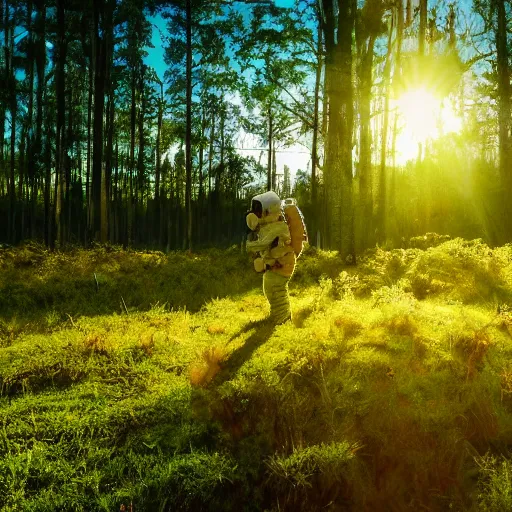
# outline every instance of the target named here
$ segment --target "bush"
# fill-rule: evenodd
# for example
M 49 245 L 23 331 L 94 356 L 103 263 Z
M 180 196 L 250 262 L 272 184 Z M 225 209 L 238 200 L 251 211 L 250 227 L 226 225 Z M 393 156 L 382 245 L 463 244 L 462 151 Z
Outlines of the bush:
M 300 449 L 296 449 L 288 456 L 275 455 L 269 458 L 266 463 L 268 474 L 268 484 L 281 500 L 286 510 L 305 510 L 320 509 L 327 504 L 322 503 L 328 495 L 333 486 L 344 486 L 349 473 L 348 466 L 359 446 L 350 444 L 346 442 L 333 442 L 328 444 L 312 445 Z
M 479 510 L 483 512 L 502 512 L 508 510 L 512 510 L 512 460 L 502 457 L 498 457 L 487 453 L 486 455 L 477 459 L 477 463 L 480 468 L 480 478 L 478 484 L 479 491 L 477 495 Z

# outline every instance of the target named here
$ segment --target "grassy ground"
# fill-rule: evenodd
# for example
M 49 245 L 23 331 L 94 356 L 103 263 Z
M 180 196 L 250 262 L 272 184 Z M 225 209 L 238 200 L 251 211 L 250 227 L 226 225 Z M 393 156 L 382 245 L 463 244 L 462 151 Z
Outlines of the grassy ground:
M 437 241 L 425 240 L 423 248 L 369 252 L 355 268 L 340 266 L 335 254 L 310 250 L 301 258 L 290 290 L 295 322 L 274 328 L 262 321 L 268 309 L 259 287 L 261 276 L 252 274 L 249 260 L 235 249 L 194 255 L 126 252 L 113 248 L 50 254 L 35 246 L 0 251 L 0 509 L 7 511 L 119 511 L 123 505 L 134 510 L 293 511 L 511 510 L 512 375 L 512 246 L 491 249 L 478 241 Z

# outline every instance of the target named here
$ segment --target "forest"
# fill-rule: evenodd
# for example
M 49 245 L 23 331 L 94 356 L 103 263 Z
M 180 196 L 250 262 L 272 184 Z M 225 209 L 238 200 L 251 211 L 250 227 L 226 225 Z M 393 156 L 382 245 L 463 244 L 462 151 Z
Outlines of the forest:
M 255 191 L 272 189 L 297 198 L 308 219 L 311 242 L 356 261 L 356 254 L 377 244 L 400 248 L 404 239 L 430 232 L 473 238 L 480 237 L 494 245 L 509 241 L 510 139 L 510 100 L 508 30 L 510 20 L 509 3 L 495 0 L 470 2 L 369 0 L 353 2 L 263 0 L 166 2 L 152 1 L 52 2 L 3 0 L 0 14 L 2 34 L 0 97 L 0 197 L 0 238 L 12 246 L 24 240 L 37 240 L 52 248 L 96 242 L 168 250 L 239 243 L 244 234 L 242 214 Z M 276 153 L 301 146 L 308 155 L 302 169 L 276 167 Z M 162 47 L 165 72 L 157 74 L 155 59 L 148 59 L 155 31 Z M 242 137 L 249 137 L 260 150 L 248 156 L 239 150 Z
M 501 0 L 0 0 L 0 229 L 0 512 L 173 512 L 178 511 L 243 512 L 500 512 L 512 510 L 512 213 L 511 1 Z M 285 198 L 295 199 L 310 237 L 296 250 Z M 280 224 L 290 238 L 258 250 L 267 228 Z

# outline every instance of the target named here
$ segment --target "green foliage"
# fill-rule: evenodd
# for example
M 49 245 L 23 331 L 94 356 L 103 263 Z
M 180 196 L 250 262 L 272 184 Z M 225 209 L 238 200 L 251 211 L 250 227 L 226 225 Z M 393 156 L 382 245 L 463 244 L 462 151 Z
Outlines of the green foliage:
M 455 239 L 426 249 L 376 250 L 355 267 L 345 267 L 335 254 L 309 248 L 299 262 L 290 290 L 294 322 L 275 327 L 262 322 L 268 307 L 250 263 L 236 251 L 210 251 L 195 255 L 125 252 L 115 248 L 50 254 L 34 248 L 7 251 L 0 274 L 2 290 L 19 290 L 5 298 L 0 316 L 0 508 L 7 511 L 111 511 L 132 503 L 135 510 L 305 510 L 379 510 L 385 505 L 440 510 L 508 510 L 510 459 L 483 459 L 475 462 L 471 454 L 508 445 L 512 424 L 511 271 L 510 246 L 491 249 L 479 241 Z M 45 309 L 30 300 L 57 292 Z M 127 310 L 118 302 L 121 289 Z M 187 289 L 175 289 L 178 278 Z M 434 288 L 436 278 L 446 284 Z
M 425 237 L 419 237 L 420 242 L 412 242 L 411 245 L 417 245 L 422 241 L 429 246 L 424 250 L 416 248 L 368 251 L 358 268 L 349 275 L 345 270 L 337 277 L 338 294 L 343 295 L 347 288 L 357 297 L 376 295 L 376 299 L 388 301 L 399 293 L 412 293 L 414 297 L 421 300 L 430 297 L 442 298 L 453 302 L 472 303 L 505 303 L 511 301 L 512 266 L 510 262 L 511 250 L 508 245 L 492 249 L 480 240 L 467 241 L 459 238 L 447 241 L 443 238 L 432 233 Z
M 485 456 L 478 458 L 478 463 L 482 477 L 479 483 L 478 505 L 481 512 L 496 512 L 512 509 L 512 463 L 509 459 L 502 457 L 497 457 L 487 453 Z
M 307 488 L 312 488 L 312 478 L 318 474 L 335 481 L 342 482 L 346 472 L 347 465 L 353 458 L 358 446 L 351 446 L 346 442 L 338 443 L 334 442 L 329 444 L 313 445 L 300 449 L 295 449 L 289 456 L 274 455 L 266 461 L 271 486 L 276 488 L 278 492 L 300 492 Z
M 400 279 L 397 283 L 390 286 L 384 286 L 375 291 L 372 292 L 372 298 L 374 301 L 374 307 L 383 303 L 389 303 L 400 302 L 406 299 L 413 300 L 414 298 L 410 291 L 411 287 L 409 281 L 406 279 Z
M 180 253 L 140 252 L 124 251 L 117 247 L 104 246 L 88 251 L 78 249 L 65 252 L 48 252 L 38 246 L 29 246 L 18 250 L 0 251 L 3 262 L 0 283 L 0 317 L 11 319 L 15 314 L 30 319 L 44 315 L 46 319 L 46 328 L 53 328 L 65 316 L 108 314 L 134 310 L 147 310 L 154 304 L 167 304 L 169 309 L 186 308 L 193 311 L 199 310 L 208 300 L 234 293 L 241 293 L 255 286 L 258 276 L 247 271 L 247 260 L 236 249 L 225 251 L 218 250 L 191 256 Z

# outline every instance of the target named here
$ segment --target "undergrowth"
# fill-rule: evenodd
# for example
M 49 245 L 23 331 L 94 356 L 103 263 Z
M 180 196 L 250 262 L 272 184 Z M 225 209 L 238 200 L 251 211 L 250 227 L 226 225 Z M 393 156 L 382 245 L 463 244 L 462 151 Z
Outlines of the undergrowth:
M 512 246 L 491 249 L 479 241 L 437 240 L 432 247 L 369 252 L 356 267 L 343 267 L 335 255 L 310 248 L 300 260 L 290 290 L 294 322 L 275 327 L 264 322 L 268 307 L 246 257 L 235 250 L 194 255 L 126 252 L 111 247 L 51 254 L 36 246 L 0 251 L 0 510 L 10 511 L 60 511 L 174 510 L 209 511 L 422 510 L 499 511 L 512 509 L 510 448 L 512 444 Z

